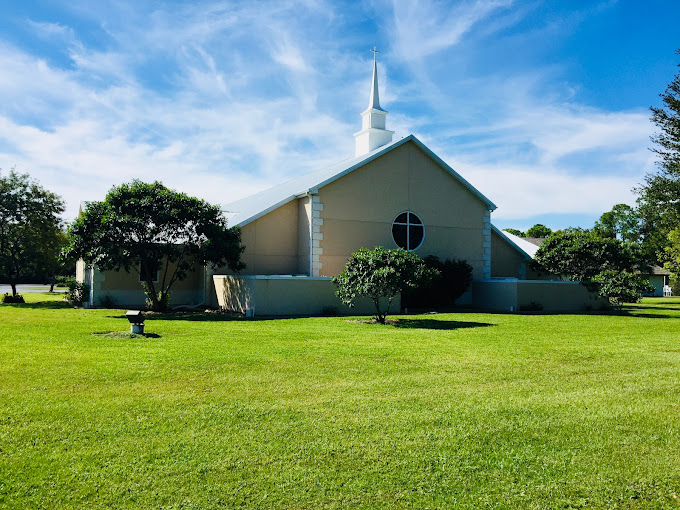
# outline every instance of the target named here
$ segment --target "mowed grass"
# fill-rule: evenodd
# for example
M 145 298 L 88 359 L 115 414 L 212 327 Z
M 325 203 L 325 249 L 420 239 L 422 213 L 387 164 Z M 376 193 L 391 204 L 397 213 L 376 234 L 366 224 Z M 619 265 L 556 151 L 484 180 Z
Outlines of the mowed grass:
M 170 314 L 147 319 L 147 337 L 128 338 L 129 326 L 121 310 L 80 310 L 67 307 L 49 295 L 28 295 L 32 303 L 0 306 L 0 507 L 22 508 L 680 508 L 680 299 L 650 299 L 619 314 L 566 315 L 461 313 L 400 317 L 397 323 L 383 326 L 333 318 L 235 320 L 216 314 Z

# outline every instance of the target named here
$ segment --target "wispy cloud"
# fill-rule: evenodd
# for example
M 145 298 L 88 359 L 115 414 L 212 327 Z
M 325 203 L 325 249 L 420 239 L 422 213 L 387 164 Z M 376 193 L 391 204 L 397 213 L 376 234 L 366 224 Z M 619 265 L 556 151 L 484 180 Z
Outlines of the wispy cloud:
M 80 0 L 63 4 L 72 22 L 18 19 L 32 35 L 48 41 L 66 60 L 48 59 L 39 47 L 33 50 L 0 38 L 0 167 L 27 171 L 68 200 L 68 216 L 75 215 L 80 200 L 101 199 L 109 187 L 133 178 L 154 179 L 217 203 L 228 202 L 284 180 L 350 156 L 368 94 L 371 46 L 383 44 L 380 59 L 381 103 L 391 112 L 388 121 L 399 137 L 413 132 L 499 205 L 496 217 L 518 218 L 558 212 L 593 212 L 630 198 L 630 189 L 652 164 L 646 147 L 650 130 L 644 110 L 612 111 L 579 103 L 573 91 L 579 86 L 564 80 L 559 63 L 509 71 L 480 67 L 476 59 L 495 35 L 518 27 L 533 8 L 531 3 L 506 0 L 444 2 L 420 0 L 416 2 L 377 0 L 366 7 L 321 1 L 235 2 L 215 0 L 192 5 L 150 7 L 131 2 L 98 5 Z M 527 36 L 517 29 L 512 44 L 535 44 L 537 29 Z M 539 37 L 554 37 L 562 28 L 551 24 Z

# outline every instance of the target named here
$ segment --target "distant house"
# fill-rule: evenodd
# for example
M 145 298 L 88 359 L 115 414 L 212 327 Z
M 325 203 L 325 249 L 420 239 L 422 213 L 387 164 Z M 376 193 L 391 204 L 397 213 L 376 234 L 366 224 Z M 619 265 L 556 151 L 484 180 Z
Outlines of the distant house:
M 641 275 L 649 280 L 650 284 L 654 287 L 654 291 L 645 295 L 647 296 L 660 297 L 664 296 L 664 286 L 669 285 L 670 271 L 656 265 L 651 267 L 649 271 L 642 272 Z

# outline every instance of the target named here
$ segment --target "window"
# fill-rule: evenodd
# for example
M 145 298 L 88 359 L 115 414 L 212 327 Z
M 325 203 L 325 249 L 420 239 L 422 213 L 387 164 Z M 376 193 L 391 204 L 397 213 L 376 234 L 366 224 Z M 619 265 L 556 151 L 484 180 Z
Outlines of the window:
M 422 221 L 415 213 L 409 212 L 403 212 L 396 217 L 392 225 L 392 234 L 394 242 L 400 247 L 408 251 L 412 251 L 418 249 L 421 245 L 424 239 L 424 226 Z
M 146 281 L 146 276 L 148 275 L 152 276 L 151 282 L 158 283 L 160 279 L 160 270 L 157 270 L 154 275 L 149 267 L 141 261 L 139 268 L 140 268 L 139 275 L 139 281 L 141 282 Z

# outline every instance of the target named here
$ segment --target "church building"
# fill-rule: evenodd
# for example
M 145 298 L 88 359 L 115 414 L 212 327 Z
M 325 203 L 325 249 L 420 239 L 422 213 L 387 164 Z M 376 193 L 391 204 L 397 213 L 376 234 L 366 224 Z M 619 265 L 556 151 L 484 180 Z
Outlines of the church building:
M 442 259 L 465 259 L 473 268 L 474 286 L 457 302 L 487 308 L 514 310 L 526 303 L 542 301 L 547 309 L 577 309 L 589 306 L 591 298 L 582 286 L 572 282 L 556 282 L 536 279 L 527 264 L 533 254 L 531 246 L 491 225 L 491 214 L 496 208 L 493 202 L 466 180 L 413 135 L 394 140 L 394 132 L 387 129 L 387 112 L 380 106 L 376 60 L 374 56 L 368 107 L 362 114 L 361 130 L 355 133 L 355 153 L 353 157 L 223 206 L 230 224 L 241 228 L 246 269 L 237 275 L 205 267 L 171 289 L 171 305 L 212 305 L 250 315 L 307 315 L 332 310 L 342 313 L 350 312 L 337 298 L 330 278 L 341 272 L 350 254 L 361 248 L 403 248 L 422 256 L 434 255 Z M 91 305 L 108 295 L 120 304 L 143 305 L 144 297 L 136 274 L 120 272 L 100 272 L 95 268 L 88 270 L 80 263 L 77 277 L 91 284 Z M 357 303 L 354 313 L 372 313 L 372 304 L 367 301 Z

